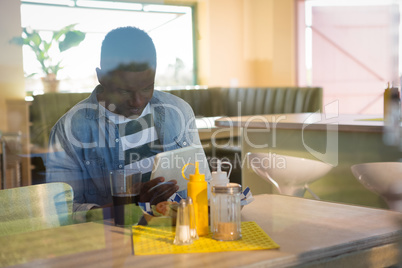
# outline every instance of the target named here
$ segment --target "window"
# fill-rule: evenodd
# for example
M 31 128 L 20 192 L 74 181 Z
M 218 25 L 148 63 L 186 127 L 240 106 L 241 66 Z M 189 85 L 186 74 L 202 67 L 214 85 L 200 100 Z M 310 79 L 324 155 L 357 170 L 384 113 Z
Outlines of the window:
M 399 29 L 399 7 L 395 1 L 379 0 L 356 1 L 324 0 L 302 0 L 298 2 L 299 18 L 299 46 L 298 84 L 302 86 L 306 85 L 321 86 L 324 90 L 324 105 L 336 102 L 340 113 L 371 114 L 383 114 L 383 94 L 388 82 L 399 87 L 400 83 L 399 79 L 401 72 L 398 65 L 400 52 L 398 47 Z
M 148 32 L 153 39 L 156 47 L 158 59 L 158 65 L 156 77 L 156 87 L 194 85 L 195 77 L 193 42 L 193 25 L 192 6 L 155 5 L 123 2 L 91 1 L 76 0 L 30 0 L 21 2 L 21 15 L 22 27 L 28 27 L 39 31 L 43 38 L 49 38 L 54 30 L 59 30 L 65 26 L 76 23 L 76 29 L 86 33 L 86 38 L 80 45 L 62 53 L 64 67 L 59 73 L 58 77 L 61 81 L 59 91 L 64 92 L 91 92 L 97 83 L 95 68 L 99 66 L 99 60 L 101 43 L 106 33 L 115 28 L 123 26 L 136 26 Z M 35 94 L 40 94 L 43 90 L 40 80 L 40 67 L 29 47 L 23 47 L 24 72 L 28 75 L 38 73 L 27 80 L 26 87 L 27 91 L 31 91 Z

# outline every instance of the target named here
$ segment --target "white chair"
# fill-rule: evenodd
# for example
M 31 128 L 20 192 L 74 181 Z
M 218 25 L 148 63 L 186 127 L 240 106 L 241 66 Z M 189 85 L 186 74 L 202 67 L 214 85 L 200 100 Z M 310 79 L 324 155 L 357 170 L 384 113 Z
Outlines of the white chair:
M 36 185 L 0 190 L 0 236 L 56 227 L 72 223 L 73 191 L 71 186 L 65 183 L 46 183 Z
M 247 156 L 249 165 L 255 173 L 265 180 L 273 184 L 280 194 L 303 197 L 307 189 L 314 198 L 319 199 L 317 195 L 316 196 L 307 185 L 327 174 L 333 167 L 332 165 L 320 161 L 290 156 L 274 154 L 275 153 L 248 153 Z
M 363 186 L 369 190 L 379 195 L 387 204 L 391 210 L 402 212 L 402 163 L 398 162 L 374 162 L 372 163 L 365 163 L 353 165 L 351 168 L 352 173 Z

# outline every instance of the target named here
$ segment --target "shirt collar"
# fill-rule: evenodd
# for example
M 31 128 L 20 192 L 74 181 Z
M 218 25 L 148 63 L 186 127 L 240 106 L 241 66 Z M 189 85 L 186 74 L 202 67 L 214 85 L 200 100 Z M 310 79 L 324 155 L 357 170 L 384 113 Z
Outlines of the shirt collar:
M 102 86 L 98 85 L 92 92 L 89 98 L 88 99 L 86 109 L 86 118 L 91 119 L 98 119 L 102 117 L 107 117 L 106 113 L 107 109 L 101 105 L 98 101 L 97 97 L 98 91 L 103 90 Z M 161 101 L 155 96 L 159 94 L 158 93 L 154 91 L 154 93 L 150 101 L 147 106 L 148 108 L 144 109 L 144 110 L 140 117 L 144 114 L 146 109 L 150 109 L 147 112 L 152 111 L 152 106 L 156 104 L 161 104 Z

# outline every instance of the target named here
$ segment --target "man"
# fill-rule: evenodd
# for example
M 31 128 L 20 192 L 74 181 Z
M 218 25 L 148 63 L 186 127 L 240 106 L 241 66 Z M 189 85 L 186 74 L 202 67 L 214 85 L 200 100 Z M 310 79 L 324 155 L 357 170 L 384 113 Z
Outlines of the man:
M 88 210 L 104 206 L 109 206 L 112 202 L 109 179 L 109 171 L 119 169 L 139 169 L 143 174 L 143 185 L 139 201 L 155 204 L 166 199 L 178 190 L 175 179 L 171 183 L 159 184 L 164 181 L 162 177 L 149 181 L 154 157 L 158 152 L 171 150 L 189 146 L 200 146 L 199 136 L 196 130 L 194 114 L 190 106 L 181 99 L 170 94 L 154 90 L 156 66 L 156 51 L 152 39 L 142 30 L 132 27 L 114 29 L 106 35 L 102 44 L 100 66 L 97 70 L 99 85 L 95 88 L 90 97 L 77 104 L 56 123 L 50 134 L 50 151 L 47 161 L 47 182 L 65 182 L 71 185 L 74 191 L 74 212 Z

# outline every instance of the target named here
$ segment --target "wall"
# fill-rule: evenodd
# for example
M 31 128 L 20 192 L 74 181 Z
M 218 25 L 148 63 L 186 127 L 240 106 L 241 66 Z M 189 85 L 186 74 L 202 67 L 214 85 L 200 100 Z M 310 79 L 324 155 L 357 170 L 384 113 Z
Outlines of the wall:
M 199 52 L 198 56 L 199 70 L 199 83 L 211 86 L 289 86 L 296 85 L 295 74 L 296 69 L 295 54 L 295 11 L 294 0 L 198 0 L 198 16 L 199 20 L 198 35 L 198 42 Z
M 20 0 L 12 1 L 0 1 L 0 94 L 0 132 L 7 132 L 12 133 L 21 132 L 21 136 L 22 154 L 30 154 L 29 137 L 29 116 L 27 103 L 25 101 L 25 84 L 22 60 L 22 47 L 8 43 L 12 37 L 21 35 Z M 11 169 L 7 169 L 7 180 L 6 185 L 10 186 L 31 185 L 31 169 L 30 162 L 28 158 L 21 159 L 21 181 L 15 170 Z
M 15 45 L 9 44 L 9 41 L 12 37 L 21 35 L 20 1 L 14 1 L 0 1 L 0 71 L 0 131 L 8 131 L 8 124 L 6 106 L 6 100 L 23 100 L 25 96 L 25 86 L 22 62 L 22 48 Z

